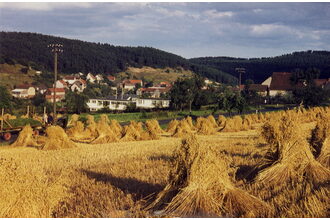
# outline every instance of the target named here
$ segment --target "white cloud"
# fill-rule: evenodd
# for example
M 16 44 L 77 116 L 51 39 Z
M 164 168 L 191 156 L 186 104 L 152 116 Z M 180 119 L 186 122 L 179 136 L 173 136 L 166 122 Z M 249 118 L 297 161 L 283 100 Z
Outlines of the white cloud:
M 84 2 L 76 3 L 78 2 L 63 2 L 59 3 L 49 2 L 33 2 L 35 3 L 26 2 L 16 3 L 18 2 L 12 3 L 4 2 L 0 2 L 0 10 L 1 8 L 5 9 L 20 10 L 42 11 L 49 11 L 57 9 L 70 8 L 70 7 L 75 8 L 88 8 L 92 7 L 92 3 Z
M 208 16 L 207 17 L 215 19 L 216 18 L 231 17 L 235 14 L 231 11 L 228 11 L 220 12 L 214 9 L 210 9 L 212 10 L 208 10 L 204 11 L 204 15 Z

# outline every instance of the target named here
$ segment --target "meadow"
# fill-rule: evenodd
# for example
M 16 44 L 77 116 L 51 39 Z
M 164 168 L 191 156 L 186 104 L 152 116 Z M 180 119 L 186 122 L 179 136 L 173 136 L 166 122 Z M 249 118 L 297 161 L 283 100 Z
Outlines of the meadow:
M 220 117 L 216 119 L 210 117 L 193 121 L 189 118 L 179 121 L 174 120 L 169 123 L 167 129 L 160 129 L 155 121 L 148 121 L 143 124 L 134 122 L 122 128 L 115 121 L 103 116 L 96 123 L 90 117 L 84 125 L 78 116 L 73 116 L 69 127 L 64 134 L 54 128 L 47 133 L 45 137 L 35 137 L 30 135 L 27 128 L 13 145 L 0 147 L 0 196 L 0 217 L 120 217 L 303 217 L 329 217 L 330 192 L 329 147 L 329 108 L 315 108 L 250 115 L 243 118 L 237 116 L 230 118 Z M 62 135 L 60 142 L 54 140 Z

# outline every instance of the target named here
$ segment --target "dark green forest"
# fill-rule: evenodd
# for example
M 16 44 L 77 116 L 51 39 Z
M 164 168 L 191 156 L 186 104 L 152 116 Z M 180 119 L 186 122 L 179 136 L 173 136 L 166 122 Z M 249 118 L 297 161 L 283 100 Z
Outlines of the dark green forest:
M 130 47 L 114 46 L 109 44 L 93 43 L 33 33 L 11 32 L 0 32 L 0 63 L 19 63 L 40 70 L 52 71 L 53 65 L 53 56 L 47 46 L 48 44 L 57 43 L 64 45 L 64 52 L 60 55 L 58 67 L 61 73 L 70 74 L 80 72 L 86 73 L 88 72 L 104 74 L 114 74 L 118 72 L 125 71 L 127 67 L 137 67 L 148 66 L 156 68 L 163 68 L 170 67 L 172 68 L 181 67 L 192 70 L 196 73 L 221 82 L 231 84 L 236 83 L 237 79 L 229 74 L 223 72 L 213 68 L 198 64 L 192 64 L 186 59 L 177 55 L 149 47 Z
M 289 72 L 299 69 L 305 70 L 311 68 L 316 68 L 320 70 L 320 74 L 319 78 L 330 78 L 330 52 L 326 51 L 306 51 L 302 52 L 295 52 L 293 53 L 275 57 L 263 58 L 256 58 L 246 59 L 242 58 L 222 57 L 205 57 L 189 59 L 191 63 L 207 66 L 223 71 L 237 77 L 239 73 L 235 72 L 235 68 L 246 68 L 246 73 L 242 75 L 242 83 L 247 79 L 252 79 L 255 83 L 259 83 L 263 81 L 273 73 L 271 72 L 280 72 L 284 71 Z
M 18 32 L 0 32 L 0 63 L 19 63 L 39 70 L 48 71 L 52 71 L 53 67 L 53 57 L 47 45 L 53 43 L 60 43 L 64 45 L 64 51 L 59 58 L 59 72 L 69 74 L 80 72 L 86 73 L 88 72 L 104 74 L 114 74 L 118 72 L 125 71 L 127 67 L 137 67 L 148 66 L 156 68 L 164 68 L 169 67 L 173 68 L 180 67 L 191 70 L 200 75 L 223 83 L 232 84 L 237 84 L 238 73 L 235 72 L 235 68 L 242 67 L 246 69 L 246 73 L 242 77 L 242 83 L 247 79 L 251 79 L 256 83 L 260 83 L 276 71 L 293 71 L 298 68 L 304 70 L 311 68 L 316 68 L 320 70 L 320 78 L 330 78 L 330 52 L 326 51 L 311 51 L 297 52 L 276 57 L 262 58 L 250 58 L 250 59 L 226 57 L 206 57 L 186 59 L 177 55 L 149 47 L 130 47 L 116 46 L 108 44 L 94 43 L 34 33 Z

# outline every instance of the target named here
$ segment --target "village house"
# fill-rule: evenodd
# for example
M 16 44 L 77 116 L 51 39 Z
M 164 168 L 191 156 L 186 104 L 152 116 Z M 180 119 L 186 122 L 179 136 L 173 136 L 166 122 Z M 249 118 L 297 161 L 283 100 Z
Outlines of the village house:
M 45 94 L 45 97 L 48 102 L 53 102 L 54 96 L 54 91 L 56 91 L 56 97 L 55 95 L 56 102 L 62 101 L 65 97 L 65 89 L 63 88 L 56 88 L 56 90 L 53 89 L 55 88 L 48 88 Z
M 152 98 L 160 98 L 161 94 L 165 95 L 166 94 L 170 91 L 171 87 L 151 87 L 147 88 L 139 88 L 136 93 L 137 95 L 142 96 L 146 94 L 147 94 Z
M 20 84 L 22 85 L 17 85 L 15 89 L 11 91 L 12 96 L 18 98 L 31 98 L 35 96 L 36 94 L 36 90 L 34 86 L 27 84 Z
M 96 111 L 100 110 L 104 108 L 109 108 L 109 110 L 115 110 L 122 111 L 126 110 L 129 105 L 135 105 L 136 103 L 137 96 L 136 95 L 132 95 L 127 94 L 120 96 L 120 95 L 116 97 L 117 96 L 110 96 L 105 98 L 101 98 L 89 99 L 89 102 L 88 100 L 87 105 L 90 111 Z
M 97 74 L 95 77 L 97 82 L 99 83 L 103 81 L 104 79 L 102 75 L 101 74 Z
M 61 80 L 57 80 L 56 83 L 56 88 L 62 88 L 67 89 L 68 87 L 68 82 L 67 84 L 68 80 L 67 82 L 62 79 Z
M 91 83 L 95 83 L 97 80 L 95 76 L 93 74 L 89 73 L 88 73 L 86 77 L 86 80 Z
M 152 98 L 139 98 L 136 103 L 136 107 L 140 109 L 147 109 L 164 108 L 169 108 L 170 104 L 170 99 Z
M 293 85 L 291 81 L 291 79 L 292 73 L 286 72 L 273 72 L 272 76 L 271 76 L 264 81 L 261 85 L 265 85 L 268 86 L 269 90 L 269 96 L 284 95 L 291 93 L 294 89 L 300 87 L 297 85 Z
M 108 75 L 110 76 L 107 76 L 107 79 L 112 82 L 113 82 L 117 79 L 116 78 L 115 76 Z
M 264 85 L 268 87 L 269 92 L 269 96 L 283 95 L 291 93 L 294 89 L 304 88 L 303 87 L 307 85 L 303 82 L 300 82 L 294 85 L 292 81 L 291 82 L 292 73 L 288 72 L 273 72 L 272 76 L 268 77 L 261 85 Z M 315 85 L 324 89 L 327 89 L 327 87 L 330 87 L 330 79 L 314 79 L 314 81 Z
M 112 96 L 105 98 L 100 98 L 90 99 L 87 103 L 87 105 L 90 111 L 96 111 L 100 110 L 104 108 L 109 108 L 109 110 L 120 111 L 124 111 L 130 106 L 135 108 L 144 109 L 164 108 L 168 108 L 170 103 L 170 99 L 162 99 L 142 98 L 138 98 L 136 95 L 126 94 L 122 96 Z
M 74 91 L 80 92 L 79 93 L 84 91 L 85 88 L 86 90 L 87 85 L 86 81 L 82 79 L 78 79 L 80 80 L 76 80 L 70 87 L 71 91 L 75 92 Z
M 63 77 L 63 79 L 61 79 L 69 85 L 73 84 L 75 81 L 80 79 L 80 76 L 78 75 L 70 75 Z
M 129 90 L 133 90 L 134 89 L 138 86 L 142 87 L 143 85 L 143 84 L 142 80 L 124 80 L 122 83 L 122 87 L 125 89 Z

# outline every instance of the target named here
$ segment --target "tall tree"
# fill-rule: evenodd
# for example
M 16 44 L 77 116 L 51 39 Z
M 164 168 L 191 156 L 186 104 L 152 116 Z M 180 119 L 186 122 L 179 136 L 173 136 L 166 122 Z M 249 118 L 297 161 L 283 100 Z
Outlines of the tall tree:
M 0 86 L 0 109 L 4 108 L 7 109 L 12 109 L 11 96 L 6 87 L 2 86 Z

